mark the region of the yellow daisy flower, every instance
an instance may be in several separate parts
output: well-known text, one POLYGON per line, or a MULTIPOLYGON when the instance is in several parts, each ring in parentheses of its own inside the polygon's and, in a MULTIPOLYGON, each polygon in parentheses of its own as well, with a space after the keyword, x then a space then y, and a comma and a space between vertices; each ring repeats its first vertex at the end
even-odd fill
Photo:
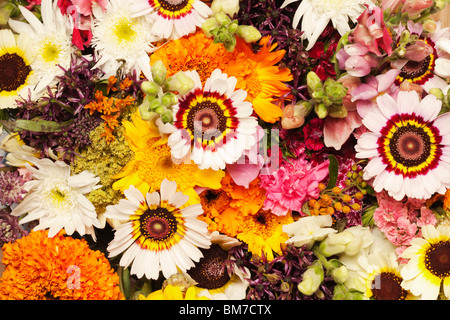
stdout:
POLYGON ((450 297, 450 226, 439 225, 437 228, 431 225, 422 226, 422 238, 416 238, 411 241, 411 245, 403 251, 402 258, 410 260, 401 271, 401 276, 403 277, 402 286, 416 296, 420 296, 425 300, 434 300, 438 298, 442 286, 444 295, 448 300, 450 297))
POLYGON ((200 170, 196 164, 192 163, 186 163, 176 164, 172 161, 171 150, 167 143, 167 139, 161 138, 158 129, 154 124, 142 120, 137 112, 132 117, 132 122, 124 121, 125 137, 131 149, 135 154, 134 158, 116 175, 112 178, 118 179, 113 185, 113 189, 124 191, 133 185, 143 193, 152 192, 158 190, 163 180, 166 179, 177 182, 179 189, 200 201, 193 188, 196 186, 217 189, 221 187, 221 181, 225 174, 222 170, 215 171, 211 169, 204 170, 200 170))
POLYGON ((199 297, 197 295, 195 287, 190 287, 184 292, 179 286, 171 285, 167 285, 165 288, 157 291, 155 291, 146 296, 142 294, 139 295, 139 300, 210 300, 204 296, 199 297))

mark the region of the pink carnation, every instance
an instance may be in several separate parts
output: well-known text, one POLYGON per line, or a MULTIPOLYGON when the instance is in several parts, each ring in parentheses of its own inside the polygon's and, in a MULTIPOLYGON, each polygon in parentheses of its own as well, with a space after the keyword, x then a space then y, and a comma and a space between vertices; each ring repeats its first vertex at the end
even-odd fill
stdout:
POLYGON ((291 210, 300 212, 304 202, 311 198, 317 198, 319 195, 318 184, 328 176, 328 160, 316 166, 314 166, 303 157, 300 157, 295 159, 283 160, 278 170, 271 175, 261 175, 261 185, 266 191, 266 198, 264 204, 264 210, 271 210, 274 214, 282 216, 287 214, 291 210))
POLYGON ((373 218, 377 226, 385 235, 388 240, 398 247, 398 253, 404 250, 405 247, 409 246, 412 239, 420 236, 420 229, 423 225, 430 224, 435 224, 437 221, 433 212, 426 207, 423 200, 415 199, 411 198, 405 201, 397 201, 388 195, 384 191, 377 194, 377 198, 379 207, 374 211, 373 218))

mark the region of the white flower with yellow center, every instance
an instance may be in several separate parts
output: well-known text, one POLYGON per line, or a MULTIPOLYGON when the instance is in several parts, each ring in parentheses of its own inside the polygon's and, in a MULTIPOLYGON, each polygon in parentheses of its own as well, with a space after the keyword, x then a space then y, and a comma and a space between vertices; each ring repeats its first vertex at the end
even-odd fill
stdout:
POLYGON ((152 80, 150 65, 150 60, 148 54, 154 50, 150 42, 158 40, 152 36, 150 32, 152 24, 143 17, 132 17, 127 1, 121 0, 110 0, 104 13, 99 6, 93 6, 94 22, 92 44, 95 50, 95 54, 98 62, 94 67, 98 67, 105 72, 105 77, 115 76, 118 70, 122 68, 122 73, 131 73, 135 70, 138 74, 142 71, 146 78, 152 80))
POLYGON ((42 0, 41 7, 42 22, 31 12, 23 7, 19 6, 21 12, 27 23, 10 19, 9 24, 12 30, 17 33, 28 35, 33 41, 32 45, 35 55, 34 59, 30 66, 37 76, 38 82, 32 92, 32 98, 37 99, 46 90, 47 86, 52 86, 56 84, 56 78, 65 72, 60 67, 67 69, 70 65, 72 54, 76 48, 71 43, 71 31, 67 19, 61 13, 56 3, 51 0, 42 0))
POLYGON ((31 40, 28 36, 21 34, 17 38, 10 29, 0 30, 0 74, 2 75, 0 78, 0 109, 9 108, 17 108, 15 101, 20 97, 26 97, 28 93, 28 89, 33 87, 36 82, 36 77, 31 65, 34 59, 34 52, 31 40))
POLYGON ((422 238, 416 238, 412 240, 409 247, 403 251, 402 258, 410 260, 401 270, 401 275, 403 278, 402 287, 412 292, 415 296, 419 296, 424 300, 436 300, 441 292, 447 299, 450 299, 450 226, 441 225, 437 227, 430 225, 426 225, 421 228, 422 234, 422 238), (440 291, 442 286, 443 292, 440 291))
MULTIPOLYGON (((342 35, 350 31, 349 20, 356 22, 356 19, 363 13, 366 8, 366 4, 374 7, 374 3, 370 0, 302 0, 295 13, 293 20, 293 28, 297 27, 301 18, 302 20, 300 31, 303 31, 302 39, 308 39, 308 45, 306 50, 310 50, 313 46, 330 21, 332 22, 334 28, 342 35)), ((282 8, 299 0, 285 0, 281 7, 282 8)))
POLYGON ((10 213, 14 216, 20 216, 27 214, 20 221, 21 224, 36 220, 39 220, 39 224, 33 230, 40 230, 49 229, 48 237, 53 237, 63 228, 68 235, 78 232, 81 236, 87 234, 91 235, 95 239, 94 227, 101 228, 94 206, 84 195, 102 186, 97 185, 100 179, 87 171, 85 171, 77 175, 71 175, 70 166, 61 161, 54 162, 49 159, 26 158, 26 160, 35 165, 35 167, 25 164, 27 168, 33 175, 33 180, 26 182, 24 188, 28 191, 22 202, 10 213))

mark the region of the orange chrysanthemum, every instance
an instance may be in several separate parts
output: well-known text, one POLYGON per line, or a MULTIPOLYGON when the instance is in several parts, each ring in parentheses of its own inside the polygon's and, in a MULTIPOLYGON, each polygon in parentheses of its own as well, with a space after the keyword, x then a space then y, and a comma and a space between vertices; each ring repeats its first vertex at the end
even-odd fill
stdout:
POLYGON ((262 120, 270 123, 274 123, 280 119, 283 114, 282 109, 275 103, 278 98, 288 93, 289 89, 285 83, 291 81, 293 77, 289 69, 285 68, 282 69, 275 65, 285 56, 285 50, 280 50, 274 51, 278 43, 271 43, 271 38, 267 36, 261 39, 259 43, 261 47, 257 53, 253 52, 250 45, 240 38, 237 38, 237 44, 235 48, 235 60, 227 66, 225 73, 238 79, 236 88, 245 90, 248 93, 247 100, 251 102, 255 111, 262 120))
POLYGON ((202 30, 195 33, 170 42, 162 46, 151 55, 151 66, 156 61, 161 60, 168 70, 167 76, 169 77, 180 71, 197 70, 203 85, 215 69, 219 69, 224 70, 226 65, 232 60, 233 55, 225 50, 224 46, 219 43, 213 43, 213 38, 207 38, 202 30))
POLYGON ((62 231, 52 238, 48 238, 48 231, 32 231, 29 235, 18 240, 13 243, 6 243, 3 247, 3 262, 6 268, 0 280, 0 300, 47 300, 51 299, 70 300, 115 300, 124 299, 119 287, 119 278, 112 268, 103 253, 91 250, 84 239, 80 240, 69 237, 62 231))
POLYGON ((263 205, 265 190, 259 187, 259 177, 250 183, 248 188, 241 186, 235 184, 229 174, 226 174, 221 183, 222 187, 216 191, 211 189, 203 191, 200 195, 201 202, 204 212, 199 218, 207 223, 210 231, 218 231, 231 237, 235 237, 241 229, 245 216, 250 214, 254 214, 260 210, 263 205))

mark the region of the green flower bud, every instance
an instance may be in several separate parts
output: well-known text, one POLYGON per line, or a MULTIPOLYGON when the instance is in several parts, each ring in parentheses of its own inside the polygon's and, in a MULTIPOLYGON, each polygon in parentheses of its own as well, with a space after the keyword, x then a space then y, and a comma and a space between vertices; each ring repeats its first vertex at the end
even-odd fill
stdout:
POLYGON ((188 92, 193 88, 195 84, 193 80, 183 72, 179 71, 174 75, 168 78, 166 82, 165 86, 168 91, 176 91, 182 95, 186 94, 188 92))
POLYGON ((313 105, 309 102, 305 101, 301 101, 301 102, 296 103, 293 108, 294 108, 294 117, 297 118, 303 118, 307 117, 313 108, 313 105))
POLYGON ((161 105, 159 106, 155 109, 155 112, 161 115, 167 112, 168 109, 166 109, 168 108, 162 105, 161 105))
POLYGON ((229 24, 231 21, 230 17, 224 13, 222 12, 215 14, 215 19, 218 24, 223 26, 229 24))
POLYGON ((434 88, 430 89, 429 93, 433 95, 440 100, 443 100, 444 99, 444 95, 443 91, 439 88, 434 88))
POLYGON ((238 27, 239 27, 238 22, 237 20, 233 20, 230 24, 227 25, 228 32, 231 34, 233 34, 237 31, 238 27))
POLYGON ((349 275, 348 270, 343 264, 341 267, 334 269, 331 273, 331 275, 333 279, 336 283, 340 284, 344 283, 348 276, 349 275))
POLYGON ((250 43, 258 41, 262 36, 260 32, 256 28, 252 26, 242 25, 243 26, 238 26, 236 31, 236 35, 243 39, 248 43, 250 43))
POLYGON ((328 115, 328 108, 322 103, 317 103, 319 104, 315 104, 314 109, 315 109, 315 113, 317 114, 319 118, 323 119, 324 118, 328 115))
POLYGON ((347 117, 348 113, 347 109, 342 105, 332 105, 328 110, 328 115, 334 118, 343 118, 347 117))
POLYGON ((152 114, 152 113, 150 109, 150 103, 148 100, 144 100, 142 104, 139 107, 139 111, 140 115, 143 120, 148 120, 151 118, 152 114))
POLYGON ((322 254, 326 257, 328 257, 345 252, 346 248, 349 243, 355 239, 355 236, 349 231, 344 231, 339 233, 329 234, 327 238, 320 243, 319 248, 322 254))
POLYGON ((213 15, 219 13, 219 12, 223 12, 227 14, 232 17, 235 13, 238 13, 239 9, 239 0, 213 0, 211 4, 211 9, 213 13, 213 15))
POLYGON ((174 119, 172 110, 168 109, 166 109, 166 111, 162 113, 160 117, 162 122, 165 123, 173 123, 173 119, 174 119))
POLYGON ((160 86, 154 82, 152 81, 143 81, 141 85, 141 90, 148 95, 153 96, 153 97, 157 95, 160 89, 160 86))
POLYGON ((213 16, 212 18, 207 19, 202 25, 201 27, 206 36, 209 38, 213 36, 210 32, 211 32, 211 30, 218 28, 218 25, 216 20, 213 16))
POLYGON ((176 95, 175 94, 171 92, 167 92, 162 96, 160 100, 162 105, 166 106, 167 107, 171 106, 177 103, 178 103, 178 99, 176 95))
POLYGON ((411 36, 411 35, 410 31, 405 29, 401 34, 399 43, 406 43, 410 40, 411 36))
POLYGON ((223 44, 225 48, 228 52, 232 52, 234 49, 236 45, 236 38, 234 36, 230 36, 230 38, 226 40, 223 44))
POLYGON ((324 83, 324 89, 326 94, 330 99, 331 101, 338 102, 342 102, 342 100, 345 96, 347 92, 347 88, 344 87, 342 83, 336 81, 330 78, 328 78, 324 83))
POLYGON ((154 81, 159 85, 163 85, 166 80, 167 72, 167 70, 164 64, 161 60, 157 60, 151 67, 151 69, 153 80, 154 81))
POLYGON ((323 91, 323 87, 321 79, 318 76, 315 72, 311 71, 307 74, 307 85, 309 93, 311 94, 318 91, 323 91))
POLYGON ((161 106, 161 101, 158 99, 153 99, 153 100, 149 102, 149 106, 148 110, 153 112, 157 111, 155 110, 161 106))
POLYGON ((302 293, 308 296, 314 294, 317 290, 322 282, 324 278, 324 272, 322 267, 320 263, 316 260, 312 265, 307 268, 307 270, 303 273, 302 280, 298 285, 298 290, 302 293))

